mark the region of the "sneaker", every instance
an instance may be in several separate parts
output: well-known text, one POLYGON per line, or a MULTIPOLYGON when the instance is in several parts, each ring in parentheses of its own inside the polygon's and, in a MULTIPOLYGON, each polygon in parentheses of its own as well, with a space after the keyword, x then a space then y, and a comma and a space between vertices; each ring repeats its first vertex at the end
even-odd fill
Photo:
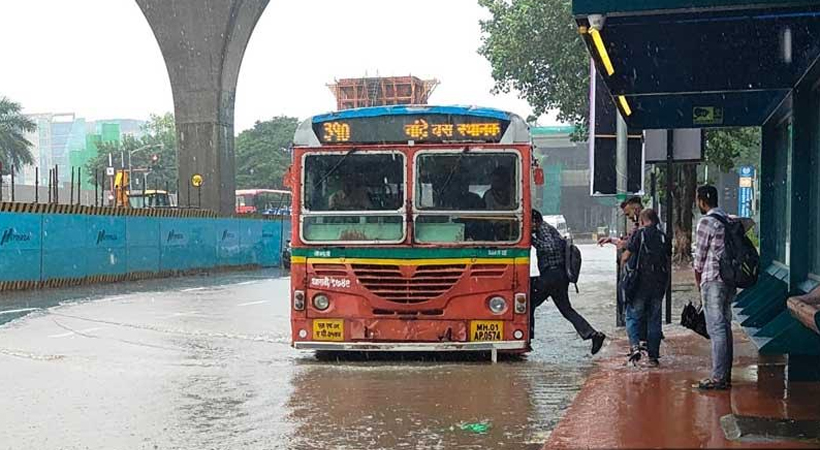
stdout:
POLYGON ((645 364, 645 367, 650 368, 658 368, 660 364, 658 358, 653 358, 651 356, 645 364))
POLYGON ((606 338, 605 334, 600 332, 596 332, 592 337, 592 343, 591 354, 594 355, 598 353, 601 349, 604 343, 606 338))
POLYGON ((705 391, 710 390, 726 390, 730 388, 730 384, 724 381, 720 380, 715 380, 711 378, 708 378, 703 380, 698 384, 698 388, 705 391))
POLYGON ((644 352, 648 352, 648 343, 645 341, 641 341, 639 344, 638 348, 642 351, 644 352))
POLYGON ((633 346, 630 351, 628 358, 628 362, 626 363, 632 363, 633 365, 637 365, 637 364, 640 360, 642 356, 642 352, 638 346, 633 346))

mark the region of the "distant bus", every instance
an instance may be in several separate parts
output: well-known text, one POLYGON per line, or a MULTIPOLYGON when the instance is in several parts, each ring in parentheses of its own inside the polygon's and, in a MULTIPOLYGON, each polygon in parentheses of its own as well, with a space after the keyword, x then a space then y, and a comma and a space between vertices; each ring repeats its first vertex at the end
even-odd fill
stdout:
POLYGON ((235 210, 237 214, 254 214, 277 215, 290 215, 291 199, 291 192, 286 190, 258 189, 247 189, 243 190, 236 190, 236 208, 235 210))
POLYGON ((285 183, 293 191, 291 290, 292 343, 295 348, 325 351, 480 351, 521 353, 528 352, 530 335, 529 278, 531 186, 541 175, 533 162, 529 127, 519 116, 494 109, 472 107, 390 106, 346 110, 307 119, 295 132, 293 163, 285 183))

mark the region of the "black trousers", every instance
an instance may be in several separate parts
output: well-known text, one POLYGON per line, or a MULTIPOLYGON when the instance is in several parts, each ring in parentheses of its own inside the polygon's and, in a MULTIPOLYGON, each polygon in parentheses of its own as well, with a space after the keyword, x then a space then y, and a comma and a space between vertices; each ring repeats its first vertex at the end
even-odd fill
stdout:
POLYGON ((553 302, 564 318, 572 324, 576 331, 582 339, 587 340, 592 338, 596 331, 571 305, 568 293, 569 283, 565 276, 561 277, 550 276, 549 274, 542 274, 542 276, 531 278, 530 316, 530 336, 534 336, 534 313, 536 308, 545 302, 548 298, 552 298, 553 302))

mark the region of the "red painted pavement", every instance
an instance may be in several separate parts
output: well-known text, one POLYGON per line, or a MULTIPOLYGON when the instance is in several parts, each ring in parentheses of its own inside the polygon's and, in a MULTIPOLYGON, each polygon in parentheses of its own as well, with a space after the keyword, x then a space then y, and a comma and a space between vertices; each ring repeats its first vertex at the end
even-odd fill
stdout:
POLYGON ((627 344, 625 338, 612 341, 573 403, 546 443, 544 449, 611 448, 818 448, 818 444, 811 444, 792 441, 741 442, 727 440, 720 425, 720 418, 728 414, 795 419, 820 419, 820 383, 793 383, 787 388, 784 380, 782 359, 765 363, 759 358, 755 347, 740 330, 735 330, 735 364, 731 391, 704 393, 692 386, 709 375, 710 351, 709 341, 677 326, 664 328, 667 338, 662 346, 661 369, 627 367, 624 363, 627 344))

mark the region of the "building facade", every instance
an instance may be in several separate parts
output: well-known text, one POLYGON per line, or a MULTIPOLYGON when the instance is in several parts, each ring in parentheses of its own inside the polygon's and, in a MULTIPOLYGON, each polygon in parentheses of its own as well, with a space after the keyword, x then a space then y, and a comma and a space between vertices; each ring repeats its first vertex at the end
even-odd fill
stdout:
POLYGON ((564 215, 568 225, 575 233, 592 233, 613 223, 613 212, 617 202, 611 197, 593 197, 589 196, 590 171, 588 142, 572 142, 571 137, 575 130, 573 126, 559 126, 555 127, 535 127, 531 129, 535 155, 545 173, 545 185, 535 188, 533 203, 544 215, 564 215))
MULTIPOLYGON (((57 167, 59 184, 70 183, 72 176, 72 171, 79 167, 83 169, 88 162, 97 156, 100 143, 119 143, 124 135, 129 135, 138 138, 144 135, 143 127, 146 121, 127 119, 120 119, 89 121, 78 117, 73 113, 45 113, 27 115, 36 123, 36 128, 32 133, 27 133, 26 137, 32 145, 31 150, 35 163, 17 170, 15 184, 24 185, 49 185, 49 171, 57 167)), ((83 189, 93 189, 93 185, 83 176, 83 189)))

